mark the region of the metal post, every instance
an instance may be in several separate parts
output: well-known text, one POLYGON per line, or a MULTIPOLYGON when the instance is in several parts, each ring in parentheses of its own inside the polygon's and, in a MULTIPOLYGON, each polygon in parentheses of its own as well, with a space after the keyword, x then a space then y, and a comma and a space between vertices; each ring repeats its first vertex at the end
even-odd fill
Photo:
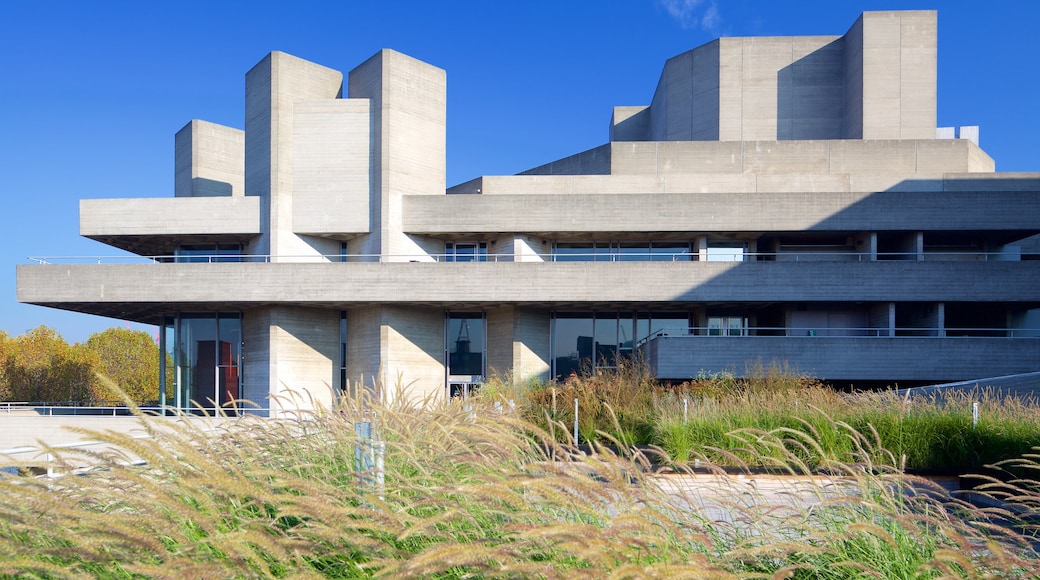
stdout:
POLYGON ((579 407, 578 398, 574 398, 574 421, 573 430, 574 444, 577 445, 578 443, 578 417, 579 407))
POLYGON ((973 429, 977 428, 978 421, 979 415, 979 407, 978 402, 972 402, 972 425, 973 429))
POLYGON ((374 487, 382 501, 385 479, 384 463, 385 449, 385 442, 376 440, 376 431, 371 421, 355 422, 355 434, 357 438, 355 453, 355 466, 360 484, 374 487))
POLYGON ((683 401, 683 407, 684 423, 688 423, 688 398, 684 398, 683 401))
POLYGON ((359 480, 363 482, 369 479, 369 475, 374 468, 374 458, 371 453, 372 449, 371 443, 372 437, 372 423, 368 421, 355 422, 355 434, 357 438, 355 452, 355 468, 359 475, 359 480))

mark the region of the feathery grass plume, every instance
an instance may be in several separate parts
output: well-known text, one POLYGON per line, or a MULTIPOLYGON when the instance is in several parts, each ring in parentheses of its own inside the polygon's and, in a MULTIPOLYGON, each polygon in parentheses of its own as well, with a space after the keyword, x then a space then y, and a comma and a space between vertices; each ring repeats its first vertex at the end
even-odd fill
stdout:
MULTIPOLYGON (((1015 477, 987 479, 981 492, 1002 503, 984 509, 900 470, 883 429, 862 428, 843 410, 860 406, 814 388, 794 389, 779 379, 753 397, 740 392, 695 400, 693 420, 712 420, 722 435, 716 446, 699 441, 687 451, 701 469, 671 459, 664 449, 633 449, 630 428, 679 400, 665 388, 629 374, 624 388, 646 389, 645 403, 626 408, 621 387, 602 375, 565 388, 584 393, 598 417, 589 445, 578 448, 558 421, 568 417, 520 400, 508 407, 490 390, 465 402, 410 398, 400 385, 388 404, 361 388, 334 408, 294 412, 270 420, 249 415, 150 417, 139 414, 143 438, 106 432, 80 432, 104 444, 88 449, 51 449, 65 478, 0 477, 0 573, 14 576, 267 577, 542 577, 546 578, 673 577, 911 577, 962 576, 1028 577, 1040 574, 1034 536, 1039 503, 1035 481, 1036 453, 1000 465, 1015 477), (385 450, 378 480, 355 456, 371 443, 356 436, 355 423, 368 421, 385 450), (717 415, 731 405, 742 419, 766 417, 764 424, 728 422, 717 415), (763 478, 750 468, 766 464, 781 474, 763 478), (827 477, 811 477, 824 466, 827 477)), ((533 395, 551 403, 551 386, 533 395)))

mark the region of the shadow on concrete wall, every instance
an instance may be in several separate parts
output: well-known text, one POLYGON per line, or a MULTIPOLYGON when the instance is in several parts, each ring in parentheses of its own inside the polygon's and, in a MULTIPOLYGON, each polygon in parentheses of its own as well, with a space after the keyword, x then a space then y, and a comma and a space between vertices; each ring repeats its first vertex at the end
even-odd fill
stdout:
POLYGON ((777 140, 828 139, 842 139, 845 111, 844 66, 844 39, 838 39, 779 70, 777 74, 777 140))

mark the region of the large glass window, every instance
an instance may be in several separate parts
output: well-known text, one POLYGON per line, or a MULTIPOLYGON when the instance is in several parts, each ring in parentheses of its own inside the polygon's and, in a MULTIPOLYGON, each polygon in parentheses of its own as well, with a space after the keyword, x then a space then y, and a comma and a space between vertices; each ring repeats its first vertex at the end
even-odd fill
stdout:
POLYGON ((642 341, 655 332, 681 336, 689 331, 689 313, 684 312, 640 313, 621 311, 604 312, 558 312, 553 314, 551 340, 553 376, 559 379, 565 378, 571 374, 580 374, 603 368, 614 368, 626 357, 631 356, 642 341))
POLYGON ((618 312, 596 313, 595 318, 594 332, 595 368, 617 367, 618 347, 618 312))
POLYGON ((172 399, 166 403, 181 409, 208 408, 221 407, 227 410, 237 410, 241 389, 241 350, 242 340, 241 315, 237 313, 182 314, 165 320, 162 331, 165 347, 170 356, 160 359, 160 371, 166 382, 173 380, 172 399), (171 374, 167 366, 172 363, 174 368, 171 374))
POLYGON ((552 346, 555 377, 566 377, 572 374, 580 374, 591 369, 593 361, 594 319, 592 313, 557 313, 553 320, 552 346))
POLYGON ((447 316, 446 331, 446 355, 449 379, 453 377, 466 378, 482 378, 485 374, 486 332, 484 316, 482 312, 449 312, 447 316))

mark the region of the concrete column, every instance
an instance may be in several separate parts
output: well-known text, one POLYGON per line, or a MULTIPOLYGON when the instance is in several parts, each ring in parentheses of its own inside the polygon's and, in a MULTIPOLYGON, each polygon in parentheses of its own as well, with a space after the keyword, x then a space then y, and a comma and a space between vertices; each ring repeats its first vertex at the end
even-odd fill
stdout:
POLYGON ((915 247, 916 257, 917 261, 924 261, 925 258, 924 253, 924 236, 923 232, 915 232, 915 247))
POLYGON ((329 409, 335 401, 334 386, 338 383, 339 365, 339 311, 296 307, 278 306, 250 310, 243 314, 243 358, 244 398, 271 409, 271 416, 279 416, 297 409, 312 410, 321 407, 329 409))
POLYGON ((533 379, 547 380, 550 369, 550 317, 548 311, 507 306, 487 310, 488 336, 488 373, 504 379, 510 379, 515 383, 523 383, 533 379))
POLYGON ((893 337, 896 335, 895 328, 896 330, 896 305, 893 301, 888 304, 889 319, 888 321, 889 327, 889 331, 888 336, 893 337))
POLYGON ((862 232, 854 236, 855 250, 861 254, 865 254, 860 259, 864 261, 877 261, 877 232, 862 232))
POLYGON ((708 243, 707 236, 701 235, 696 237, 697 256, 699 261, 707 261, 708 247, 708 243))
POLYGON ((354 381, 364 381, 365 387, 376 391, 382 400, 390 402, 400 395, 412 401, 420 401, 427 397, 438 398, 444 396, 445 382, 445 342, 444 313, 443 309, 394 306, 374 306, 349 310, 348 315, 348 379, 354 381))

